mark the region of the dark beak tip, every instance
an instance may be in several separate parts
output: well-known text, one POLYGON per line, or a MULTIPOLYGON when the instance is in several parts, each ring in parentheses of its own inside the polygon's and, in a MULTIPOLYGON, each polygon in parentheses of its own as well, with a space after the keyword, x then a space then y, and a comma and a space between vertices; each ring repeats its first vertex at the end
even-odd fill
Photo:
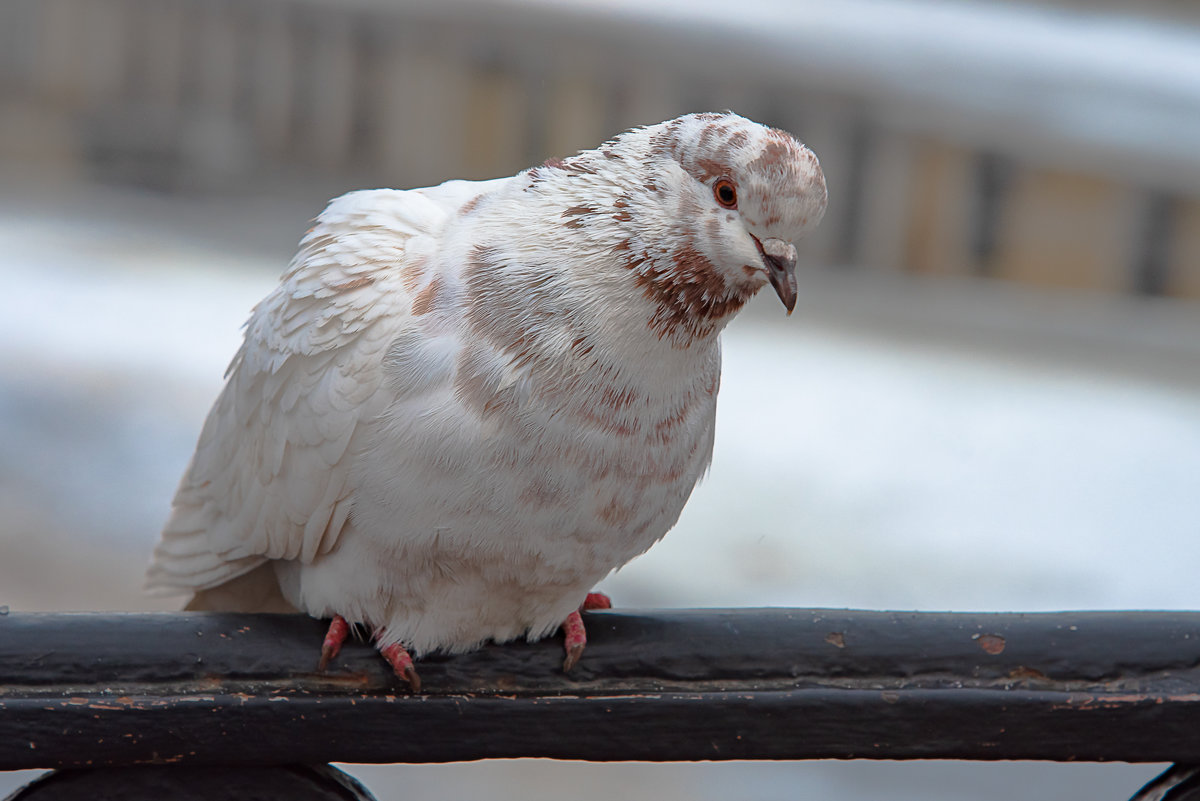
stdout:
POLYGON ((771 284, 790 316, 794 309, 797 298, 797 282, 795 276, 796 261, 794 248, 786 246, 780 251, 781 242, 769 240, 770 250, 766 249, 756 238, 761 256, 771 284))

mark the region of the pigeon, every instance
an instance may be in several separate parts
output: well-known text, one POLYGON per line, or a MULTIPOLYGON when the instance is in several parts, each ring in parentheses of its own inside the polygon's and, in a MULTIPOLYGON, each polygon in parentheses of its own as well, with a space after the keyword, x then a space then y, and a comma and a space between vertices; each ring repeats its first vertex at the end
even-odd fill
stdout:
POLYGON ((358 190, 332 200, 303 238, 278 287, 256 306, 180 485, 148 573, 149 588, 192 595, 187 608, 229 611, 299 611, 331 621, 320 655, 323 670, 352 630, 366 630, 395 672, 419 691, 414 659, 428 653, 459 653, 523 637, 535 641, 563 628, 569 671, 587 640, 579 610, 609 604, 592 587, 667 534, 711 461, 721 363, 719 332, 768 283, 791 314, 797 298, 795 241, 819 223, 827 201, 818 157, 791 135, 729 112, 692 114, 625 132, 593 149, 490 181, 453 180, 429 188, 358 190))

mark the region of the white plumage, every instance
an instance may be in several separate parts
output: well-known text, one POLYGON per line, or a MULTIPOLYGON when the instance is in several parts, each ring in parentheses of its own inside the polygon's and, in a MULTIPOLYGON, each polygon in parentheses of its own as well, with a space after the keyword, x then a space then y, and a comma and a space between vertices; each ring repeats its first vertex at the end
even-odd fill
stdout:
POLYGON ((148 576, 151 587, 194 593, 192 608, 299 609, 323 618, 338 615, 371 628, 380 647, 400 643, 415 653, 467 651, 488 640, 542 637, 559 627, 597 581, 653 544, 672 526, 711 456, 720 368, 719 331, 748 298, 769 281, 790 309, 795 297, 793 240, 817 223, 825 207, 825 186, 815 156, 789 135, 731 114, 701 114, 631 131, 597 148, 505 178, 481 182, 454 181, 426 189, 359 191, 334 200, 309 230, 278 288, 256 307, 177 494, 148 576))

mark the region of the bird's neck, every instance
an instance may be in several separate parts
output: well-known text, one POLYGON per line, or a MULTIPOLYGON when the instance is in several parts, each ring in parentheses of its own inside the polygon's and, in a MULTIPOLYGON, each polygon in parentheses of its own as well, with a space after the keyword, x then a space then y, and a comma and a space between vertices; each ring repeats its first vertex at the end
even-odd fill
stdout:
POLYGON ((716 348, 718 334, 754 292, 744 286, 732 285, 697 247, 700 237, 688 208, 672 208, 664 187, 670 177, 645 173, 635 185, 628 184, 629 170, 606 170, 616 159, 591 152, 519 174, 506 189, 506 195, 481 211, 475 242, 487 243, 472 252, 466 280, 477 285, 469 296, 488 298, 480 313, 519 322, 539 339, 575 341, 582 338, 611 344, 613 358, 643 363, 687 364, 716 348), (523 210, 515 219, 510 210, 517 205, 523 210), (517 299, 516 307, 509 307, 509 298, 517 299))

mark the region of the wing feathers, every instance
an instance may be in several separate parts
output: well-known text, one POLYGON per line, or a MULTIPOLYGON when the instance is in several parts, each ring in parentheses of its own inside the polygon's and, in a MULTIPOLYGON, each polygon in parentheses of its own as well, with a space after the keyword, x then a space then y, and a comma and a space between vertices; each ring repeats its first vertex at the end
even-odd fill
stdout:
MULTIPOLYGON (((418 191, 375 190, 349 194, 332 202, 303 240, 278 289, 256 306, 246 327, 245 341, 229 367, 227 383, 204 425, 193 460, 181 483, 148 578, 153 587, 198 590, 212 588, 255 569, 267 559, 311 559, 334 548, 353 508, 347 480, 364 421, 379 413, 383 358, 409 313, 412 299, 401 278, 412 240, 436 236, 453 209, 418 191)), ((423 242, 417 249, 427 255, 435 246, 423 242)))

